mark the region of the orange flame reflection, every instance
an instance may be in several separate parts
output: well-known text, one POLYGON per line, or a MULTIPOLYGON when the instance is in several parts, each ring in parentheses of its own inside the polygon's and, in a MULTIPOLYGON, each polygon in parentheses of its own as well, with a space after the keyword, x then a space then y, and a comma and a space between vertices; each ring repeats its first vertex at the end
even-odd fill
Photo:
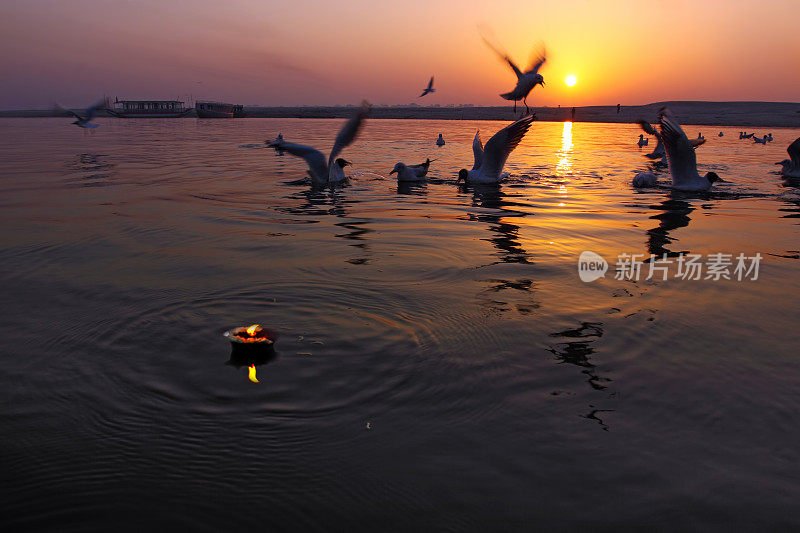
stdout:
POLYGON ((259 381, 256 376, 256 369, 254 364, 249 365, 249 373, 248 378, 251 382, 255 383, 259 383, 259 381))

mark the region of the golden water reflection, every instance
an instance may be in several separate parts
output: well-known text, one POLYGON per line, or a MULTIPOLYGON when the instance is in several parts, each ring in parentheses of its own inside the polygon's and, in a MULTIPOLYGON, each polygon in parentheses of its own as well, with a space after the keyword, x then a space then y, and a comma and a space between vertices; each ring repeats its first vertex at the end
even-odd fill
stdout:
POLYGON ((572 173, 573 167, 573 162, 572 153, 573 149, 572 130, 573 122, 564 122, 563 124, 561 148, 557 153, 558 160, 556 167, 556 172, 558 176, 564 176, 572 173))

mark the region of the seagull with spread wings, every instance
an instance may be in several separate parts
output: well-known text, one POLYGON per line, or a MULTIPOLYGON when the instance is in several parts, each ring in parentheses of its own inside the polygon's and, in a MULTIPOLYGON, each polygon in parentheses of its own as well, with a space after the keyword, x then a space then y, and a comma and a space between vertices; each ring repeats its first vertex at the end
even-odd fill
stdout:
POLYGON ((434 81, 434 77, 432 76, 429 81, 427 88, 425 88, 420 96, 419 95, 420 98, 430 93, 432 93, 436 91, 437 90, 433 87, 434 81))
POLYGON ((544 50, 534 58, 526 71, 522 71, 512 60, 509 55, 501 51, 489 42, 489 41, 484 35, 483 39, 486 44, 508 64, 517 76, 517 83, 513 90, 499 95, 503 98, 514 101, 514 110, 516 113, 516 105, 519 100, 522 100, 526 107, 526 115, 530 111, 526 100, 529 93, 533 90, 536 85, 545 85, 543 77, 539 72, 540 69, 546 61, 546 53, 544 50))
POLYGON ((660 133, 664 146, 669 169, 671 176, 673 189, 687 191, 699 191, 708 190, 714 182, 721 180, 715 172, 709 172, 702 176, 698 174, 695 147, 695 143, 691 142, 675 118, 667 108, 662 108, 658 114, 660 126, 660 133))
POLYGON ((98 112, 106 108, 107 104, 105 100, 101 100, 87 108, 85 112, 85 116, 82 116, 71 110, 65 108, 57 104, 58 109, 70 115, 76 119, 76 120, 71 123, 74 124, 81 128, 88 129, 93 129, 99 127, 99 125, 91 122, 98 112))
POLYGON ((470 183, 496 183, 500 181, 502 170, 510 154, 519 144, 531 126, 534 119, 534 115, 527 115, 497 132, 484 146, 482 145, 479 130, 476 134, 473 143, 474 164, 471 170, 460 169, 458 179, 470 183))
POLYGON ((337 136, 327 162, 325 156, 318 150, 309 146, 287 142, 281 138, 270 142, 268 146, 281 150, 305 160, 309 167, 308 173, 312 180, 313 184, 318 185, 340 182, 345 179, 344 167, 352 164, 342 158, 336 157, 341 151, 355 140, 369 112, 369 104, 365 101, 361 106, 357 111, 344 125, 337 136))

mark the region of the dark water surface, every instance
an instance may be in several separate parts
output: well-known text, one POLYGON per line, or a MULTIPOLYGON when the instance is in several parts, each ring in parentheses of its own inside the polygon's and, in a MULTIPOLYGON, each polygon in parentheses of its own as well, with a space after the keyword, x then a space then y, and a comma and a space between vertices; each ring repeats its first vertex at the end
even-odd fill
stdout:
POLYGON ((91 135, 60 119, 3 119, 0 123, 0 267, 2 295, 0 451, 4 530, 96 531, 173 528, 196 531, 463 531, 603 529, 800 529, 800 429, 797 424, 800 401, 800 189, 779 179, 776 165, 800 130, 772 129, 776 141, 766 147, 738 140, 738 128, 686 127, 691 137, 702 131, 710 141, 697 151, 702 173, 713 169, 727 181, 710 194, 682 196, 630 188, 632 175, 647 166, 632 125, 537 123, 505 167, 510 176, 499 188, 463 190, 454 183, 458 168, 471 165, 471 140, 478 127, 485 142, 503 122, 373 120, 344 156, 354 162, 354 179, 345 187, 317 190, 295 182, 306 174, 302 162, 260 146, 278 133, 328 150, 341 120, 103 120, 91 135), (758 280, 614 280, 613 263, 620 253, 678 253, 763 255, 758 280), (225 329, 256 322, 280 331, 276 360, 257 367, 258 385, 247 380, 247 368, 230 365, 225 329), (417 163, 433 157, 429 184, 401 188, 388 174, 395 162, 417 163), (577 258, 588 249, 613 262, 607 278, 584 284, 577 275, 577 258), (432 143, 440 131, 449 143, 439 150, 432 143))

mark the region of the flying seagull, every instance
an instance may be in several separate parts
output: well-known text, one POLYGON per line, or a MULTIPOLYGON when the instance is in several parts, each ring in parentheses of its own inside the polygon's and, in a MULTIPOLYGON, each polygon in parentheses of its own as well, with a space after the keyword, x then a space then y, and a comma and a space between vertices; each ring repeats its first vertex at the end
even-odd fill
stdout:
POLYGON ((785 159, 777 164, 782 166, 781 173, 783 176, 791 178, 800 178, 800 136, 786 149, 791 159, 785 159))
POLYGON ((98 112, 106 108, 107 104, 105 100, 101 100, 87 108, 85 112, 85 116, 82 116, 57 104, 57 107, 62 111, 67 113, 75 118, 77 119, 71 123, 85 129, 93 129, 99 127, 99 125, 91 122, 98 112))
POLYGON ((526 71, 521 71, 508 55, 502 52, 493 46, 486 37, 483 37, 485 43, 500 57, 507 62, 517 77, 517 83, 513 90, 509 92, 499 95, 504 99, 514 101, 514 111, 516 111, 516 105, 517 101, 522 100, 526 107, 526 116, 529 112, 529 107, 526 101, 527 96, 536 85, 545 85, 543 77, 538 72, 546 60, 546 52, 544 51, 533 59, 530 65, 526 71))
POLYGON ((474 164, 471 170, 461 169, 459 173, 459 180, 475 183, 495 183, 499 182, 502 170, 511 152, 516 148, 531 126, 534 119, 534 115, 527 115, 497 132, 484 146, 482 145, 479 130, 476 134, 473 142, 474 164))
POLYGON ((680 125, 670 111, 665 107, 660 110, 658 114, 660 125, 660 132, 665 149, 669 169, 672 179, 672 188, 677 190, 692 191, 708 190, 713 183, 720 180, 719 176, 713 172, 709 172, 701 177, 697 170, 696 155, 693 144, 687 137, 680 125))
POLYGON ((342 158, 335 158, 340 152, 354 141, 369 112, 369 105, 366 101, 361 106, 356 112, 343 126, 337 136, 327 162, 325 156, 318 150, 309 146, 287 142, 282 139, 271 141, 268 146, 285 151, 295 156, 303 158, 309 166, 308 173, 315 185, 321 185, 339 182, 345 179, 343 168, 351 163, 342 158))
POLYGON ((436 91, 436 90, 437 89, 433 88, 434 81, 434 77, 432 76, 428 84, 427 88, 425 88, 420 96, 419 95, 420 98, 430 93, 432 93, 436 91))

